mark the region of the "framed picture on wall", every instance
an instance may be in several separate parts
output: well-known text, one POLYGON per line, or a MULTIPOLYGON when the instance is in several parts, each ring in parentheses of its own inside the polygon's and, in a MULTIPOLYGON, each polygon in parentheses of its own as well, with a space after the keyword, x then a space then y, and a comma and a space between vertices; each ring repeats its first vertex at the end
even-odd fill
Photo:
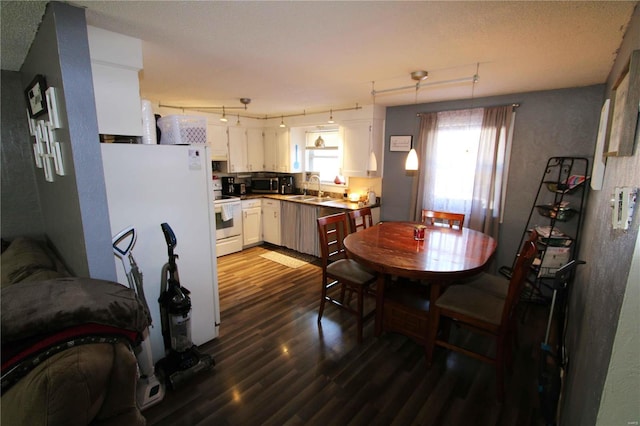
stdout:
POLYGON ((25 90, 26 100, 30 116, 34 118, 47 112, 46 99, 45 97, 46 83, 45 79, 43 75, 36 75, 36 76, 25 90))
POLYGON ((610 128, 605 155, 610 156, 633 156, 639 113, 640 91, 640 50, 635 50, 632 54, 628 65, 623 71, 614 85, 612 95, 612 102, 610 114, 610 128))
POLYGON ((406 152, 410 151, 412 143, 412 138, 411 134, 406 136, 390 136, 390 151, 406 151, 406 152))

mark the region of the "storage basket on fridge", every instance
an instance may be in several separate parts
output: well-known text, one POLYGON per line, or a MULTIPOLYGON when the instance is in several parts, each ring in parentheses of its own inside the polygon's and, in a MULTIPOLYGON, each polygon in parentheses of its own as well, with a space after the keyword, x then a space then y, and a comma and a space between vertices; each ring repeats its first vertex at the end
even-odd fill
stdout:
POLYGON ((203 145, 207 143, 206 127, 206 118, 198 116, 176 115, 168 115, 158 119, 158 126, 161 131, 161 138, 160 143, 172 145, 179 144, 198 144, 203 145))

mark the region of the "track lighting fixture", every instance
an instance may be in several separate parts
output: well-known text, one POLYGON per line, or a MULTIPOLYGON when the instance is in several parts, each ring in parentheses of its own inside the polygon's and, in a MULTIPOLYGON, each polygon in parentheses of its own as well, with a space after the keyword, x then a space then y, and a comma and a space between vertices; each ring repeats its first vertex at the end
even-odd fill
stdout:
MULTIPOLYGON (((372 89, 371 93, 375 100, 376 95, 393 92, 406 91, 410 89, 415 89, 416 91, 423 87, 439 86, 444 85, 467 83, 477 83, 479 78, 477 71, 473 76, 440 81, 430 82, 428 83, 424 81, 428 79, 428 72, 423 70, 415 71, 410 73, 411 80, 418 81, 412 85, 379 90, 372 89)), ((372 82, 372 88, 374 83, 372 82)))

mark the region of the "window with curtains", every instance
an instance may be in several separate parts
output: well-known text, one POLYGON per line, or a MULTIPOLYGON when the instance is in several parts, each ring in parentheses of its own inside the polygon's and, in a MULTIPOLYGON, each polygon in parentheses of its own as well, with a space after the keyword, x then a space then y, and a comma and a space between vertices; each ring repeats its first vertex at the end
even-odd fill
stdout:
POLYGON ((418 219, 422 208, 465 214, 465 226, 491 235, 496 237, 502 209, 507 177, 510 143, 515 115, 514 105, 428 113, 420 114, 420 131, 418 139, 420 164, 412 213, 418 219))
POLYGON ((430 162, 433 175, 432 190, 429 196, 434 210, 446 211, 463 213, 469 216, 473 194, 473 187, 483 112, 482 108, 471 110, 449 111, 438 113, 437 134, 433 150, 434 160, 430 162))

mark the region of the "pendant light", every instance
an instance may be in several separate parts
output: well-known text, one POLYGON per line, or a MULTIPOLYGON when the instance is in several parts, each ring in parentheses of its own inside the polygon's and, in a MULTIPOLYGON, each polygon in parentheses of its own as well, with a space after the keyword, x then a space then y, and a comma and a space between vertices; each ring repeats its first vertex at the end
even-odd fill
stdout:
POLYGON ((377 171, 377 159, 375 154, 373 150, 370 151, 368 166, 368 171, 377 171))
POLYGON ((226 114, 224 106, 223 107, 223 114, 221 118, 220 117, 220 121, 225 122, 227 122, 228 121, 226 117, 226 114))
POLYGON ((405 170, 411 171, 412 170, 418 170, 418 159, 417 154, 414 148, 411 148, 407 157, 405 164, 405 170))
POLYGON ((283 120, 283 116, 281 116, 281 122, 279 126, 279 127, 283 128, 286 127, 286 126, 283 120))
POLYGON ((414 170, 418 170, 418 158, 417 153, 413 146, 413 137, 411 137, 411 148, 407 156, 405 163, 405 170, 410 171, 414 170))
MULTIPOLYGON (((405 170, 410 171, 414 171, 418 170, 418 157, 416 151, 413 147, 413 136, 410 136, 410 150, 407 156, 405 163, 405 170)), ((421 81, 427 78, 428 74, 426 71, 416 71, 411 73, 411 78, 418 81, 415 87, 415 105, 418 101, 418 92, 421 81)))
POLYGON ((332 115, 332 108, 330 111, 330 116, 328 122, 330 124, 336 123, 335 122, 332 115))
POLYGON ((325 143, 320 134, 316 140, 315 139, 315 143, 314 143, 316 148, 323 148, 325 147, 325 143))

